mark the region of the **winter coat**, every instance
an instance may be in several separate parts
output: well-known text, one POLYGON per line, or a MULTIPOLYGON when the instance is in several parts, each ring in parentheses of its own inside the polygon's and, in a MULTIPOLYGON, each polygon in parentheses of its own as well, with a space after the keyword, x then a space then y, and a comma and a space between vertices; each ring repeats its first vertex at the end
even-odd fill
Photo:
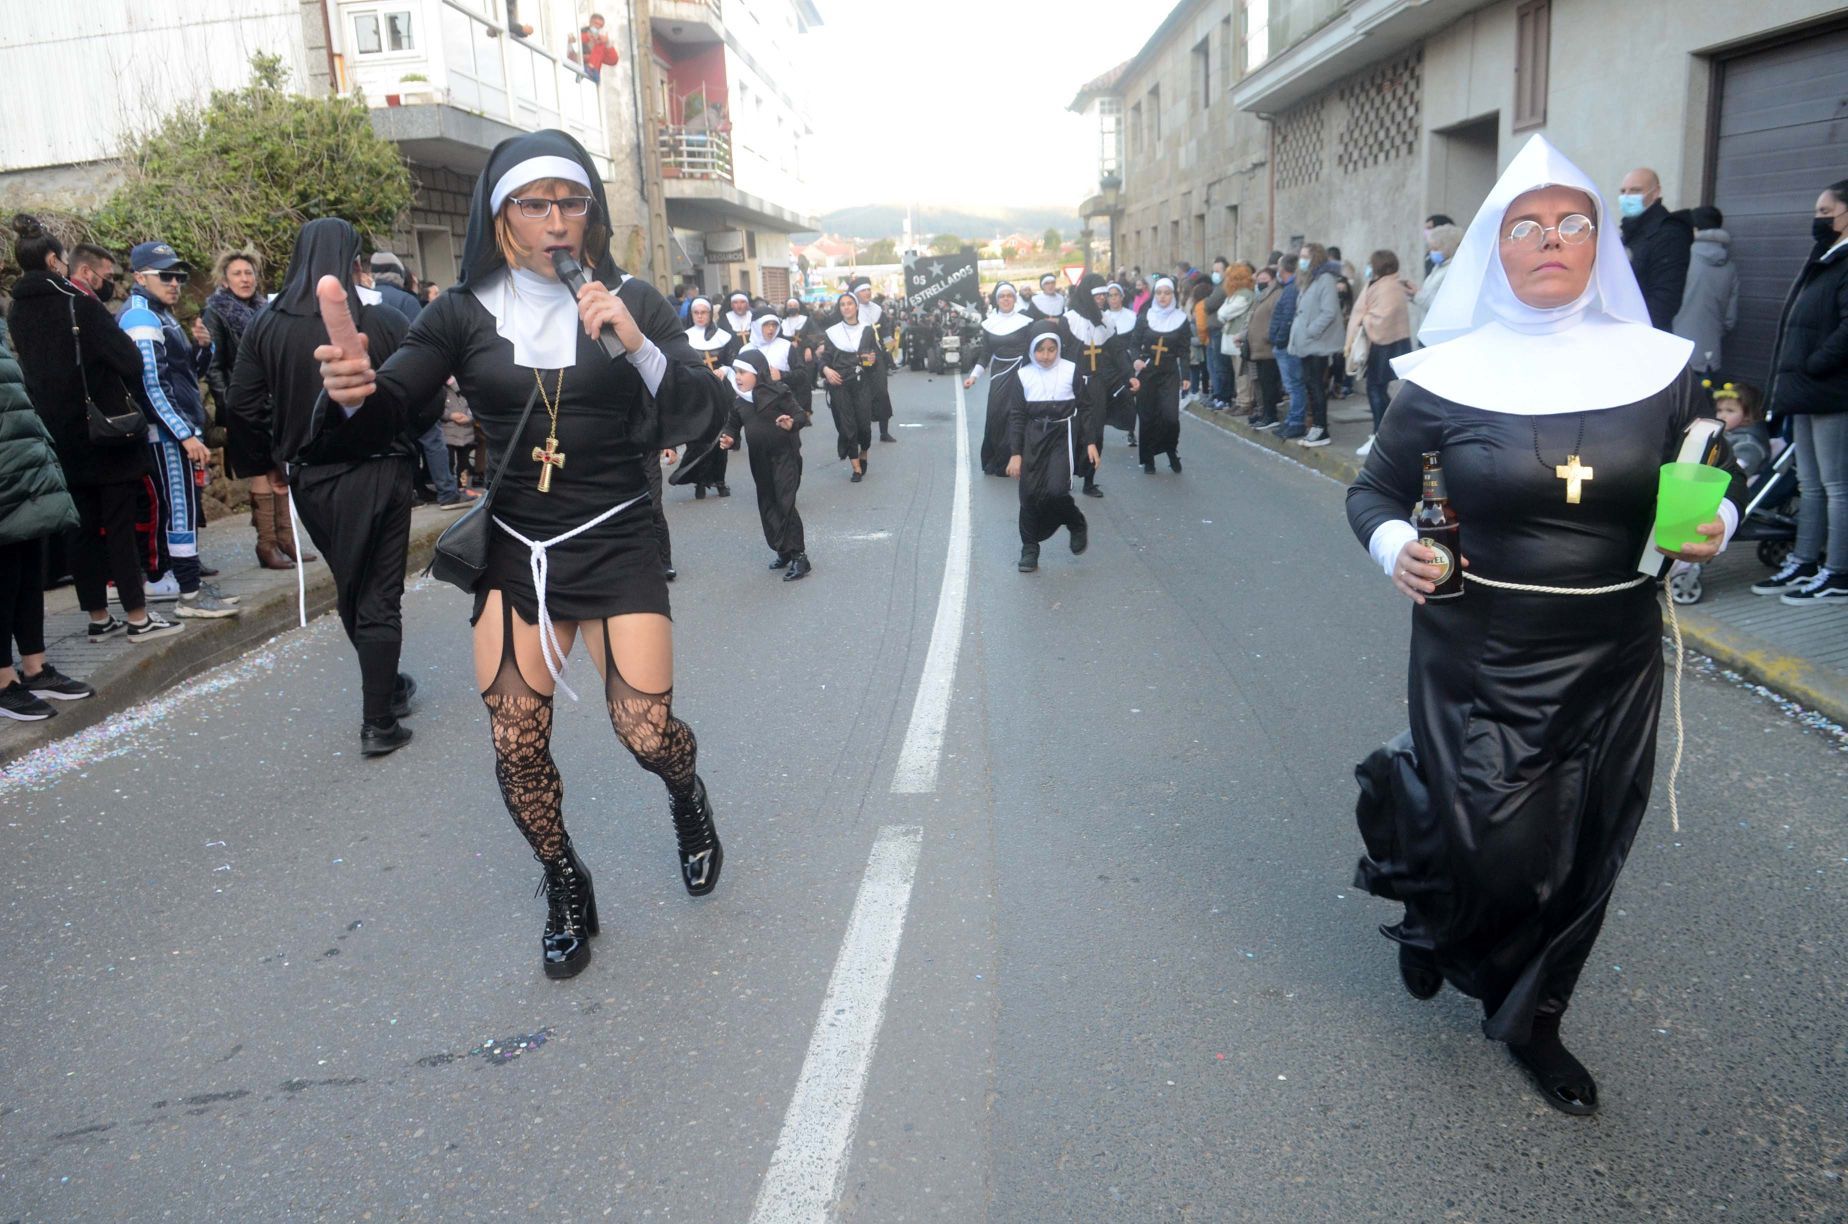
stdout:
POLYGON ((9 349, 0 342, 0 546, 39 539, 78 527, 79 519, 54 451, 51 438, 29 399, 22 371, 9 349))
POLYGON ((1246 338, 1245 349, 1248 360, 1275 360, 1274 347, 1269 337, 1273 316, 1282 295, 1280 290, 1273 286, 1269 291, 1257 294, 1253 300, 1245 333, 1246 338))
POLYGON ((441 421, 441 429, 444 442, 446 446, 465 447, 475 445, 475 427, 471 411, 466 400, 456 388, 445 385, 445 399, 441 421), (457 422, 451 419, 452 415, 462 415, 468 419, 463 422, 457 422))
POLYGON ((1749 481, 1756 478, 1770 461, 1770 437, 1768 427, 1762 422, 1753 422, 1740 428, 1725 431, 1725 438, 1731 449, 1734 460, 1749 481))
POLYGON ((1247 286, 1238 289, 1227 295, 1214 312, 1214 321, 1221 336, 1219 343, 1221 354, 1228 356, 1236 355, 1239 339, 1248 324, 1251 309, 1256 299, 1255 288, 1247 286))
POLYGON ((1415 349, 1423 346, 1417 337, 1451 265, 1449 260, 1433 268, 1422 285, 1414 293, 1408 306, 1408 325, 1415 349))
MULTIPOLYGON (((216 423, 226 424, 228 419, 229 390, 244 326, 248 326, 248 318, 241 327, 215 308, 209 298, 200 316, 211 338, 211 355, 203 377, 213 399, 216 423)), ((267 299, 259 293, 249 304, 253 310, 260 310, 267 299)))
POLYGON ((1292 325, 1298 306, 1300 288, 1304 283, 1304 277, 1296 276, 1283 285, 1276 295, 1277 301, 1273 307, 1266 333, 1268 341, 1273 349, 1288 349, 1292 325))
POLYGON ((1637 218, 1626 218, 1621 222, 1622 238, 1629 255, 1633 272, 1644 297, 1652 325, 1661 330, 1672 330, 1672 323, 1680 307, 1688 274, 1690 250, 1693 242, 1693 229, 1685 220, 1670 213, 1659 200, 1637 218))
POLYGON ((147 412, 141 391, 142 363, 140 353, 102 303, 63 278, 41 270, 25 273, 13 287, 14 300, 9 317, 16 357, 25 377, 26 391, 49 433, 69 487, 89 487, 139 480, 149 472, 151 452, 143 442, 97 443, 90 441, 84 387, 104 414, 119 415, 134 407, 147 412), (73 344, 70 319, 74 308, 79 334, 73 344), (83 358, 81 378, 77 362, 79 348, 83 358))
POLYGON ((1793 285, 1781 314, 1773 360, 1772 409, 1779 414, 1830 414, 1848 411, 1848 242, 1827 249, 1818 243, 1793 285))
POLYGON ((1347 331, 1347 346, 1351 349, 1355 338, 1364 329, 1370 344, 1383 346, 1408 339, 1410 335, 1409 316, 1410 291, 1405 281, 1394 274, 1371 282, 1362 292, 1351 315, 1347 331))
POLYGON ((1299 297, 1296 312, 1290 328, 1287 351, 1295 357, 1331 356, 1340 353, 1344 346, 1344 325, 1340 307, 1338 282, 1341 265, 1329 260, 1314 271, 1299 297))
POLYGON ((1676 335, 1695 342, 1691 368, 1704 373, 1723 369, 1722 339, 1733 330, 1738 318, 1739 286, 1738 270, 1730 258, 1730 236, 1724 229, 1696 230, 1681 305, 1671 328, 1676 335))

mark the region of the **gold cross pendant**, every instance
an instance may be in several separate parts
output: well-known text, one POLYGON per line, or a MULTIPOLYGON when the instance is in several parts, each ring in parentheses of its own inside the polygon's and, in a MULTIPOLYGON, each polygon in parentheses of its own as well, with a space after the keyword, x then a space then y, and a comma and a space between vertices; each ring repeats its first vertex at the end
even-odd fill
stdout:
POLYGON ((532 460, 543 465, 537 486, 540 492, 550 492, 554 468, 562 468, 565 464, 566 457, 565 453, 557 449, 557 439, 553 436, 548 435, 545 446, 541 448, 535 447, 532 452, 532 460))
POLYGON ((1594 478, 1594 469, 1582 465, 1580 455, 1569 455, 1567 463, 1555 467, 1557 478, 1567 481, 1566 500, 1568 504, 1576 505, 1581 503, 1582 485, 1594 478))

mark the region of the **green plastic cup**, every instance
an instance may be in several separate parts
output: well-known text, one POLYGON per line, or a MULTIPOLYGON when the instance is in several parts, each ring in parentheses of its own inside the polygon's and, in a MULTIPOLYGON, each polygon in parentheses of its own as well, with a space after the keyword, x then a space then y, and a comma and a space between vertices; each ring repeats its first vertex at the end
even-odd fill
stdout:
POLYGON ((1657 513, 1654 540, 1658 547, 1669 552, 1678 552, 1688 544, 1706 542, 1695 528, 1700 524, 1714 521, 1730 481, 1730 475, 1726 470, 1696 463, 1676 462, 1662 465, 1660 470, 1657 513))

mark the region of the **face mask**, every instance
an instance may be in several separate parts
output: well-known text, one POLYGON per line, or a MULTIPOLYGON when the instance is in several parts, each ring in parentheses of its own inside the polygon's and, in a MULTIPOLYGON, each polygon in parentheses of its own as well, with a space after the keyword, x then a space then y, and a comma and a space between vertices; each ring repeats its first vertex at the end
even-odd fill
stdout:
POLYGON ((1620 215, 1627 219, 1633 219, 1642 215, 1645 210, 1642 195, 1633 193, 1620 193, 1618 198, 1620 215))
POLYGON ((100 302, 107 303, 113 299, 116 287, 114 280, 106 280, 94 291, 95 295, 100 302))
POLYGON ((1812 221, 1812 237, 1817 242, 1827 242, 1834 243, 1840 236, 1835 229, 1835 219, 1826 217, 1814 217, 1812 221))
POLYGON ((1362 275, 1364 279, 1371 279, 1373 275, 1373 271, 1372 266, 1369 264, 1364 267, 1362 275))
POLYGON ((1440 250, 1433 250, 1430 255, 1432 266, 1435 267, 1443 264, 1446 258, 1445 253, 1440 250))
POLYGON ((1216 285, 1220 284, 1223 278, 1221 273, 1217 272, 1211 273, 1211 282, 1216 285))

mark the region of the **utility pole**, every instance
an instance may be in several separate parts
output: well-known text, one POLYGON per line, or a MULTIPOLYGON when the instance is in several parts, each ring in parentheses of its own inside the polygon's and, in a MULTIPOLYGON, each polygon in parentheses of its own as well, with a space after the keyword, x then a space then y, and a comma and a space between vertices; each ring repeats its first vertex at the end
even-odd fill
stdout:
POLYGON ((647 278, 665 293, 674 281, 658 139, 659 125, 665 118, 654 113, 658 90, 652 46, 651 0, 630 0, 630 35, 631 77, 637 126, 637 170, 643 206, 646 214, 647 278), (651 36, 644 41, 642 35, 646 30, 651 36))

